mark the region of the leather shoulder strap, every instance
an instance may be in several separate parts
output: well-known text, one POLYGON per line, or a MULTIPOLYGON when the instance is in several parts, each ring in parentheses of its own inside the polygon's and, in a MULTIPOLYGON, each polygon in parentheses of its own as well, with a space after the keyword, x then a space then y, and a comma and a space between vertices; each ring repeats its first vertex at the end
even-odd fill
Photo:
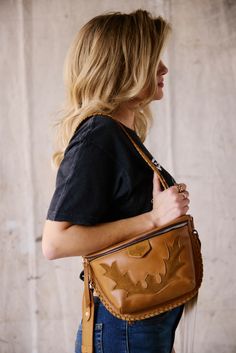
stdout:
POLYGON ((126 130, 124 126, 118 122, 118 123, 122 129, 128 137, 136 149, 149 166, 153 171, 157 173, 159 179, 164 188, 165 189, 169 188, 169 187, 166 181, 160 172, 150 160, 147 156, 143 151, 133 139, 130 135, 126 130))
POLYGON ((157 173, 159 179, 164 189, 168 189, 169 187, 169 186, 164 178, 158 169, 154 165, 142 150, 133 139, 122 124, 117 120, 112 117, 111 115, 97 112, 99 113, 95 113, 94 115, 100 115, 107 118, 111 119, 117 123, 119 123, 118 124, 127 136, 138 152, 141 156, 146 162, 153 171, 157 173))

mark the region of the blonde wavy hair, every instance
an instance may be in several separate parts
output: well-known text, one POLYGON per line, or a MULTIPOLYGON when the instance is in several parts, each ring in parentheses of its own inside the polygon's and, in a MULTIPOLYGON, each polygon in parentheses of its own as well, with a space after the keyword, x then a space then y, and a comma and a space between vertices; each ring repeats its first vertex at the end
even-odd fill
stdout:
POLYGON ((156 91, 157 83, 157 71, 162 51, 165 45, 168 34, 171 30, 170 24, 160 16, 154 18, 148 11, 140 10, 127 14, 116 12, 109 13, 97 16, 84 25, 74 38, 66 56, 64 66, 64 81, 66 89, 66 100, 62 109, 58 111, 62 116, 54 125, 57 129, 56 137, 57 149, 52 158, 53 165, 58 167, 63 159, 65 150, 76 129, 84 119, 94 114, 98 113, 111 115, 117 111, 121 104, 134 100, 143 89, 147 93, 144 98, 135 109, 135 130, 141 140, 145 140, 151 117, 149 105, 156 91))

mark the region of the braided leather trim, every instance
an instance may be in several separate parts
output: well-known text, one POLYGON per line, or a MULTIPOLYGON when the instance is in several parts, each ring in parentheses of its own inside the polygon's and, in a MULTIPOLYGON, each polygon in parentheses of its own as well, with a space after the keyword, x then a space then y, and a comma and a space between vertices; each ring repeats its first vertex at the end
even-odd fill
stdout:
POLYGON ((168 311, 185 303, 193 298, 198 292, 198 288, 186 295, 180 299, 174 301, 170 304, 161 306, 160 308, 152 310, 145 314, 132 314, 134 315, 128 314, 121 314, 117 312, 112 308, 110 304, 102 294, 96 286, 93 288, 95 289, 98 296, 101 300, 104 305, 110 313, 111 313, 116 317, 123 320, 130 321, 135 321, 144 319, 149 318, 162 313, 168 311))

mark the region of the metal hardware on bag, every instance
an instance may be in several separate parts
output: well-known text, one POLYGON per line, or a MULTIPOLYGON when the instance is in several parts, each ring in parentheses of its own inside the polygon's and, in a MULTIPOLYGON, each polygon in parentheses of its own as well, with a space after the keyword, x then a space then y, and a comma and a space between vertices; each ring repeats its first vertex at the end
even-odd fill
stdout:
POLYGON ((197 240, 200 247, 201 249, 201 241, 197 230, 195 229, 194 228, 193 233, 196 237, 197 240))
POLYGON ((87 258, 83 257, 82 259, 82 262, 85 268, 86 265, 88 276, 88 281, 89 289, 93 290, 94 288, 90 273, 90 264, 87 258))
POLYGON ((94 286, 92 280, 90 278, 89 283, 89 287, 92 291, 94 288, 94 286))
POLYGON ((196 237, 199 242, 200 242, 199 234, 197 230, 195 229, 193 229, 193 233, 196 237))

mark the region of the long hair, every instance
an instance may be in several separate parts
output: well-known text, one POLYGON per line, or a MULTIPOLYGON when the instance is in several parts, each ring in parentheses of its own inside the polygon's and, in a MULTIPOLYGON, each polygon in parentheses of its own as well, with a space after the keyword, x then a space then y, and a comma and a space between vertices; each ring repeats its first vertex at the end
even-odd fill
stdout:
POLYGON ((157 71, 162 51, 171 28, 170 24, 160 16, 154 17, 145 10, 138 10, 129 14, 114 12, 97 16, 84 25, 74 38, 66 56, 64 66, 64 81, 66 89, 66 98, 64 106, 61 110, 62 117, 54 124, 57 129, 57 149, 53 156, 53 164, 58 167, 63 158, 65 150, 76 129, 85 118, 99 112, 99 113, 112 115, 122 103, 134 100, 143 89, 147 93, 135 110, 134 128, 141 140, 144 141, 151 118, 149 105, 155 93, 157 85, 157 71))

